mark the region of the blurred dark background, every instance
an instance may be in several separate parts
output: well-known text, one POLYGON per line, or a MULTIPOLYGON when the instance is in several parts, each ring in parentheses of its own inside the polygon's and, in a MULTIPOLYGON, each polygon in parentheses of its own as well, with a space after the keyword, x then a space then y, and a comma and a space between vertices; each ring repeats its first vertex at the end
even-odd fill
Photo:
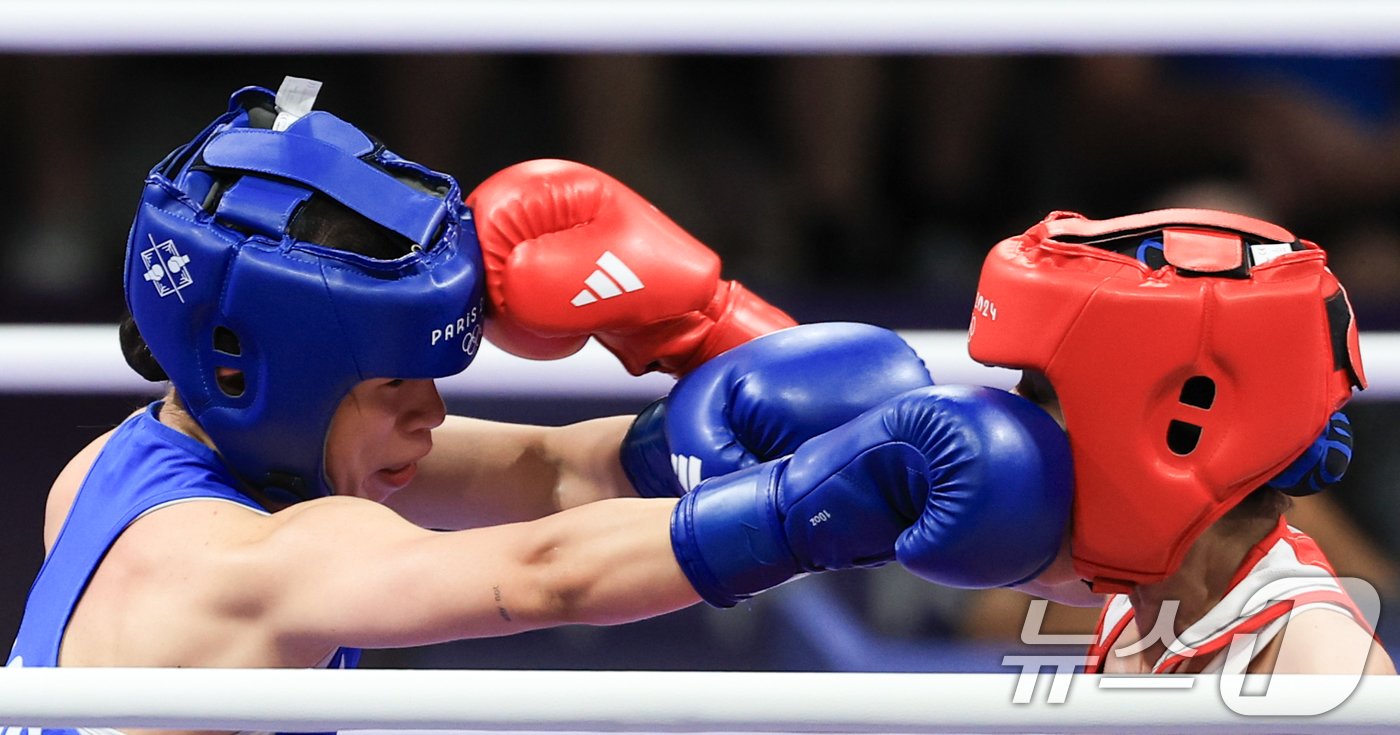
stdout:
MULTIPOLYGON (((318 104, 376 134, 398 153, 457 175, 467 189, 504 165, 539 157, 575 158, 616 175, 722 255, 726 272, 803 321, 863 320, 898 329, 965 329, 982 254, 999 239, 1022 231, 1055 208, 1103 218, 1162 206, 1215 206, 1273 220, 1329 249, 1333 269, 1348 287, 1363 332, 1400 330, 1400 63, 1392 57, 1303 56, 855 55, 465 54, 449 55, 0 55, 0 139, 8 143, 0 192, 0 323, 114 323, 122 311, 120 274, 125 235, 144 173, 223 109, 231 91, 251 83, 276 88, 284 74, 324 81, 318 104)), ((731 612, 696 608, 653 621, 606 629, 573 628, 409 651, 372 653, 369 665, 516 668, 997 670, 1002 654, 1013 652, 1027 603, 1016 593, 969 594, 937 589, 893 569, 801 580, 731 612)), ((0 534, 0 644, 12 640, 29 582, 41 561, 40 527, 47 486, 72 453, 144 401, 143 396, 0 395, 7 499, 0 534)), ((1319 537, 1341 572, 1367 578, 1391 604, 1400 598, 1397 405, 1373 400, 1349 408, 1358 435, 1357 460, 1341 491, 1301 502, 1290 519, 1319 537)), ((487 418, 553 424, 642 408, 626 402, 548 400, 457 403, 453 410, 487 418)), ((1095 615, 1055 609, 1056 631, 1090 630, 1095 615)), ((1382 635, 1397 627, 1385 613, 1382 635)))

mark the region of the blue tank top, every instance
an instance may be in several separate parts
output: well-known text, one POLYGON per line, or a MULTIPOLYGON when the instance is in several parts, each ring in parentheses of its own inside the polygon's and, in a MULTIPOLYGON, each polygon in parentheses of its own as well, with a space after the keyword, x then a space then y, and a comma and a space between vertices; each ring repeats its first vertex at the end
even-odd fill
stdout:
MULTIPOLYGON (((18 635, 7 662, 7 666, 56 667, 63 634, 77 603, 101 560, 122 531, 140 516, 163 505, 193 499, 220 499, 262 512, 255 502, 237 490, 237 481, 212 449, 191 437, 159 422, 160 401, 120 425, 100 452, 79 489, 58 536, 30 591, 18 635)), ((352 668, 359 663, 360 649, 340 648, 331 658, 326 668, 352 668)), ((46 734, 76 735, 74 730, 44 730, 46 734)))

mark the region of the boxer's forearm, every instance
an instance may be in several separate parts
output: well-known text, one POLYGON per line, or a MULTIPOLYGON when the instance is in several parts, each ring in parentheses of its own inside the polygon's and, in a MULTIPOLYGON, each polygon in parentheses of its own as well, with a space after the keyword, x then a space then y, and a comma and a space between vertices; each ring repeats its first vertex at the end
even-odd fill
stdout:
POLYGON ((592 420, 561 427, 524 426, 450 416, 434 433, 434 449, 420 464, 419 475, 409 487, 389 499, 388 505, 409 519, 425 527, 453 530, 532 520, 604 498, 635 495, 618 462, 618 447, 632 417, 623 416, 592 420))
POLYGON ((692 605, 701 599, 679 568, 673 553, 669 526, 675 500, 626 498, 607 500, 574 508, 528 524, 519 524, 520 553, 512 570, 499 581, 502 602, 510 616, 527 627, 545 627, 569 623, 618 624, 646 618, 692 605))

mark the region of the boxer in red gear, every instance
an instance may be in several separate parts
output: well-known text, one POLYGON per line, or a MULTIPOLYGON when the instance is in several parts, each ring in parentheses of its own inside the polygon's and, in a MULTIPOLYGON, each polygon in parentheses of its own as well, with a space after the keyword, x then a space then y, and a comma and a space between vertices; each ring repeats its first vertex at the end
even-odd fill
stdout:
POLYGON ((533 359, 558 359, 575 353, 593 336, 621 360, 628 371, 636 376, 655 370, 681 376, 714 356, 764 334, 795 325, 795 320, 735 282, 720 278, 720 258, 631 189, 610 176, 583 164, 559 160, 533 160, 509 167, 488 178, 466 198, 473 211, 486 266, 490 317, 485 328, 487 338, 509 353, 533 359))
POLYGON ((1075 584, 1083 591, 1111 593, 1085 666, 1089 674, 1395 674, 1393 662, 1375 635, 1363 601, 1342 583, 1315 543, 1284 520, 1290 496, 1313 493, 1340 478, 1350 457, 1350 436, 1341 408, 1364 382, 1355 317, 1321 247, 1271 223, 1215 210, 1173 209, 1097 221, 1071 212, 1054 212, 1029 230, 995 245, 984 263, 970 329, 969 354, 980 362, 1023 370, 1016 392, 1041 406, 1065 427, 1074 460, 1074 510, 1069 545, 1027 591, 1056 591, 1064 601, 1075 584))

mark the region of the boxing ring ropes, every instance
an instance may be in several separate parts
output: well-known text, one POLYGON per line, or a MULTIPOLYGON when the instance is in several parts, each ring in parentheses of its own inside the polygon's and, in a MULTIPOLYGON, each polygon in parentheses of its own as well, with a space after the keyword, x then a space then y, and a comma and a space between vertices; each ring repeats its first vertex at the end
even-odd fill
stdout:
MULTIPOLYGON (((0 719, 41 725, 313 731, 338 730, 443 730, 486 732, 531 730, 544 732, 1035 733, 1376 733, 1394 730, 1400 678, 1366 679, 1353 691, 1351 677, 1274 677, 1268 695, 1309 703, 1351 692, 1339 707, 1319 716, 1247 716, 1229 710, 1220 690, 1233 685, 1239 693, 1242 677, 1209 678, 1153 677, 1152 681, 1197 684, 1189 690, 1177 686, 1134 689, 1105 686, 1124 677, 1074 676, 1067 704, 1011 704, 1018 678, 1006 675, 678 672, 133 669, 0 669, 0 719)), ((6 735, 30 735, 11 728, 6 735)))
MULTIPOLYGON (((1166 733, 1371 733, 1400 729, 1400 678, 1284 677, 1246 682, 1237 677, 1104 677, 1056 672, 1009 674, 137 669, 0 669, 0 735, 29 735, 25 727, 93 727, 308 731, 339 730, 884 733, 1166 733)), ((467 4, 429 0, 251 0, 173 5, 166 0, 52 0, 0 4, 0 53, 351 52, 436 51, 785 53, 790 52, 1201 52, 1216 51, 1392 54, 1400 52, 1400 5, 1383 0, 1106 1, 1102 0, 800 0, 675 0, 647 3, 630 0, 481 0, 467 4)), ((112 325, 0 326, 0 393, 143 394, 156 390, 122 365, 112 325)), ((522 362, 487 346, 471 371, 440 383, 445 396, 651 398, 669 389, 669 377, 629 377, 606 352, 592 343, 575 357, 552 363, 522 362)), ((977 365, 967 358, 963 332, 911 332, 905 334, 942 382, 1010 386, 1014 374, 977 365)), ((1362 348, 1372 386, 1360 400, 1400 398, 1400 333, 1363 335, 1362 348)))
POLYGON ((552 52, 644 51, 743 53, 804 52, 895 52, 1260 51, 1390 53, 1400 46, 1400 9, 1385 0, 1135 0, 1129 3, 1106 0, 747 0, 669 0, 660 3, 629 0, 476 0, 464 4, 427 0, 396 0, 390 10, 376 0, 241 0, 237 3, 187 3, 176 6, 166 0, 47 0, 42 3, 0 3, 0 50, 23 52, 103 52, 427 51, 444 50, 552 52))
MULTIPOLYGON (((1052 657, 1041 666, 1022 666, 1020 674, 493 671, 132 669, 52 669, 0 668, 0 722, 12 725, 0 735, 27 735, 25 727, 140 727, 295 731, 350 730, 424 730, 540 732, 1041 733, 1255 733, 1371 733, 1400 727, 1400 678, 1366 679, 1353 689, 1355 677, 1278 677, 1246 683, 1238 677, 1103 677, 1056 671, 1065 659, 1052 657), (1281 704, 1324 713, 1313 716, 1240 714, 1281 704)), ((0 325, 0 393, 150 394, 160 389, 127 370, 115 345, 115 325, 0 325)), ((658 375, 630 377, 610 354, 592 341, 576 356, 553 362, 522 361, 487 344, 470 371, 439 382, 445 396, 649 399, 667 392, 673 379, 658 375)), ((1010 386, 1015 373, 974 364, 967 355, 962 331, 902 331, 941 382, 1010 386)), ((1371 384, 1361 400, 1400 398, 1400 334, 1371 333, 1361 339, 1371 384)), ((814 607, 808 626, 826 627, 835 647, 869 646, 869 641, 843 640, 814 607)))
MULTIPOLYGON (((42 325, 0 324, 0 393, 153 395, 164 389, 137 376, 125 364, 116 345, 116 325, 42 325)), ((578 353, 561 361, 534 361, 515 358, 486 343, 469 371, 437 381, 444 398, 531 398, 649 400, 667 393, 674 379, 655 373, 639 377, 628 375, 614 357, 592 340, 578 353)), ((965 331, 901 331, 901 336, 917 351, 939 382, 1011 388, 1019 374, 1014 371, 980 365, 967 357, 965 331)), ((1400 399, 1400 333, 1361 333, 1361 349, 1370 386, 1354 400, 1400 399)))

